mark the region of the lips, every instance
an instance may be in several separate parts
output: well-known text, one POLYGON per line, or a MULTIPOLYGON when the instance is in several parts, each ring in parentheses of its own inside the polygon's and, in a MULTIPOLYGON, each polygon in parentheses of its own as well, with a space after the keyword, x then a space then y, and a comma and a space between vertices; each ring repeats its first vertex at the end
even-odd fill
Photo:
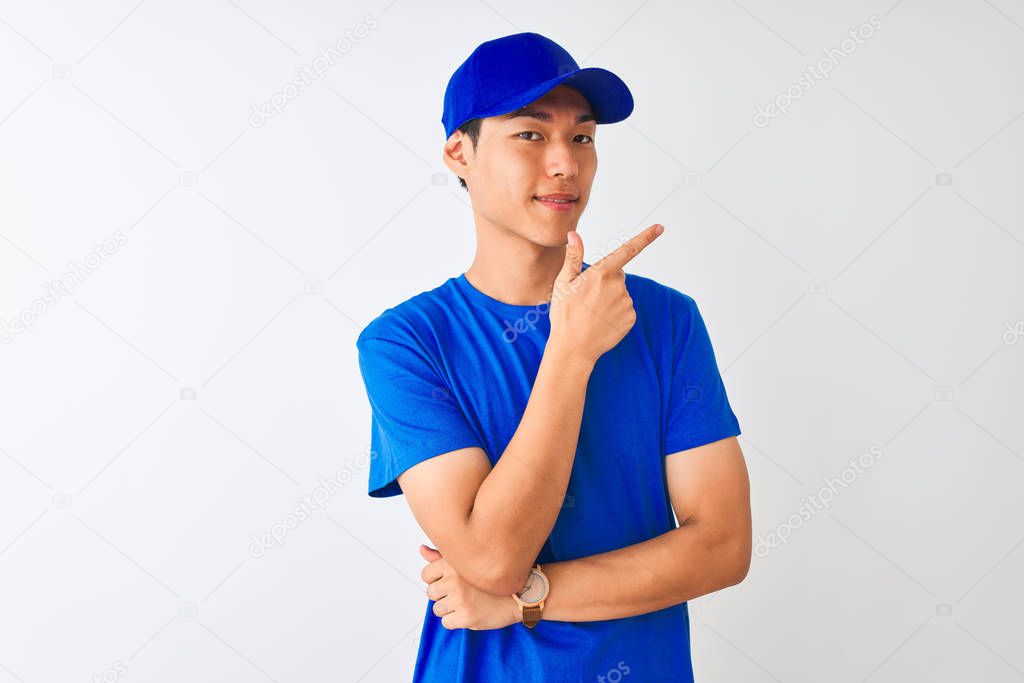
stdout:
POLYGON ((538 195, 534 196, 534 200, 538 201, 542 205, 552 210, 560 212, 573 211, 578 201, 578 195, 569 193, 550 193, 552 194, 538 195))
POLYGON ((533 199, 543 206, 553 211, 560 212, 574 212, 579 196, 565 193, 556 193, 554 194, 535 196, 533 199))

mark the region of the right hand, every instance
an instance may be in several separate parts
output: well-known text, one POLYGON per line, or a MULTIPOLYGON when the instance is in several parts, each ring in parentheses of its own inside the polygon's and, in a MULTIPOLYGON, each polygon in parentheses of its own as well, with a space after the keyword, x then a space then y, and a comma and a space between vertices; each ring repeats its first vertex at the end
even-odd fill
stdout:
POLYGON ((565 262, 554 283, 549 312, 551 327, 549 341, 564 345, 569 353, 578 354, 592 363, 613 347, 629 332, 636 320, 636 313, 626 287, 623 266, 638 254, 658 236, 662 224, 654 224, 633 237, 617 249, 582 271, 583 245, 580 236, 574 231, 568 232, 565 262))

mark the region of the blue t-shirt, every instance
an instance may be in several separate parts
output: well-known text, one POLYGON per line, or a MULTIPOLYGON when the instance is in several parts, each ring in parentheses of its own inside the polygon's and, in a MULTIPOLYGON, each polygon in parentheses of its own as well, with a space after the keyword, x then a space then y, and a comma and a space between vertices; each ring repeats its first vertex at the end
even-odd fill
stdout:
MULTIPOLYGON (((704 321, 693 298, 646 277, 627 273, 625 283, 638 316, 635 325, 616 346, 598 358, 589 379, 574 464, 562 509, 536 561, 545 564, 588 556, 646 541, 676 527, 666 483, 663 456, 740 434, 739 422, 731 409, 704 321)), ((400 495, 397 476, 422 460, 460 448, 480 446, 494 466, 515 433, 527 403, 551 328, 546 306, 511 305, 482 293, 461 274, 384 311, 361 331, 357 341, 360 368, 371 408, 370 497, 400 495)), ((592 622, 541 621, 531 630, 520 624, 493 630, 445 629, 428 598, 413 683, 490 683, 514 679, 526 683, 580 683, 601 680, 692 682, 688 611, 686 603, 634 617, 592 622)))

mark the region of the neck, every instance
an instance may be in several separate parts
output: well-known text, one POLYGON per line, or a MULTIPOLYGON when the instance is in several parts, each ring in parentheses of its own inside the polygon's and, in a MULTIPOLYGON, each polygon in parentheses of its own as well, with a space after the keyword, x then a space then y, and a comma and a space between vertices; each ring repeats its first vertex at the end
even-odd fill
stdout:
POLYGON ((550 301, 553 285, 565 259, 565 241, 555 247, 536 243, 491 222, 476 214, 477 247, 473 262, 465 272, 466 279, 478 290, 502 302, 515 305, 536 305, 550 301))

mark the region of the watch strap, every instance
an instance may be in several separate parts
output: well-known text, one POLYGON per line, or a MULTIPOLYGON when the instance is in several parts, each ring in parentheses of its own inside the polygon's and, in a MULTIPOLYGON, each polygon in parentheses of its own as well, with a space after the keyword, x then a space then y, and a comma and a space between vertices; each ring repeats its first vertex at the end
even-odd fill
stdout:
POLYGON ((542 611, 542 605, 537 605, 535 606, 522 608, 522 622, 527 628, 532 628, 541 621, 542 611))

